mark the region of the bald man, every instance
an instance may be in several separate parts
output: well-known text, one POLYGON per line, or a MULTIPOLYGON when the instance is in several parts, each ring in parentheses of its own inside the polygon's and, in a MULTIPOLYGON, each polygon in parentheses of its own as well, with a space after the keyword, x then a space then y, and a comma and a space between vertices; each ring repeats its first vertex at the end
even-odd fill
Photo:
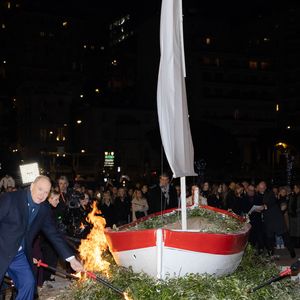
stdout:
POLYGON ((49 194, 51 187, 51 182, 49 178, 45 176, 38 176, 31 185, 29 189, 20 190, 15 192, 2 194, 0 198, 0 285, 6 272, 7 272, 12 279, 18 291, 16 300, 29 300, 34 299, 35 285, 35 280, 32 269, 32 257, 31 252, 33 240, 40 230, 42 231, 52 244, 61 257, 70 262, 72 268, 77 272, 83 271, 83 267, 79 261, 75 258, 74 254, 57 230, 54 222, 52 218, 49 206, 44 202, 49 194))

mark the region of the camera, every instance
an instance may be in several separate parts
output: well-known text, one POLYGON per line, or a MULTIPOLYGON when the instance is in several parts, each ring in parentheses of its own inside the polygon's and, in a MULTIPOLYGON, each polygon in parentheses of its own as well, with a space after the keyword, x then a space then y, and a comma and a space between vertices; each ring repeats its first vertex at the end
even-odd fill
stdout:
POLYGON ((80 206, 80 200, 83 199, 84 199, 84 193, 78 192, 79 191, 74 191, 71 195, 70 197, 69 204, 68 203, 69 208, 73 209, 81 207, 80 206))

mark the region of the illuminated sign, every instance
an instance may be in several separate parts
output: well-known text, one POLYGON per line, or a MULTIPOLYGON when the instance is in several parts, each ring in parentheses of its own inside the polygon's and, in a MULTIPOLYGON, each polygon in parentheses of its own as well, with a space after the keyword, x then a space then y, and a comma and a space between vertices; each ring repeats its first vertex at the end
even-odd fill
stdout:
POLYGON ((40 175, 39 170, 38 163, 30 163, 32 164, 28 164, 20 165, 20 170, 23 184, 28 184, 34 181, 36 177, 40 175))
POLYGON ((104 167, 114 167, 114 163, 115 157, 114 152, 104 152, 104 167))

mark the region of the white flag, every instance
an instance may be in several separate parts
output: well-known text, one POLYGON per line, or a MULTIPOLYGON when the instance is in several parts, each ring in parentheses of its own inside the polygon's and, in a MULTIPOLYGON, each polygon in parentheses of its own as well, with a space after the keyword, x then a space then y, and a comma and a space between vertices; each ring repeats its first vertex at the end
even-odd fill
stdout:
POLYGON ((162 0, 160 28, 160 41, 161 55, 158 80, 157 93, 157 100, 158 114, 161 137, 165 152, 174 177, 195 176, 194 167, 194 152, 188 117, 187 101, 185 83, 185 70, 183 41, 182 18, 182 7, 181 0, 162 0))

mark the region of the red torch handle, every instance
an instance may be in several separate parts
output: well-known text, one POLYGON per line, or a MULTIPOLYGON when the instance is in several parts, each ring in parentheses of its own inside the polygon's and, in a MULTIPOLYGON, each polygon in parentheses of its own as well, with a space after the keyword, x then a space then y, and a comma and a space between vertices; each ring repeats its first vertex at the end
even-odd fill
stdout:
POLYGON ((286 269, 281 272, 280 272, 279 276, 284 277, 284 276, 288 276, 292 274, 291 268, 288 268, 286 269))
POLYGON ((44 263, 40 260, 37 262, 37 267, 43 267, 47 268, 50 266, 48 264, 44 263))

